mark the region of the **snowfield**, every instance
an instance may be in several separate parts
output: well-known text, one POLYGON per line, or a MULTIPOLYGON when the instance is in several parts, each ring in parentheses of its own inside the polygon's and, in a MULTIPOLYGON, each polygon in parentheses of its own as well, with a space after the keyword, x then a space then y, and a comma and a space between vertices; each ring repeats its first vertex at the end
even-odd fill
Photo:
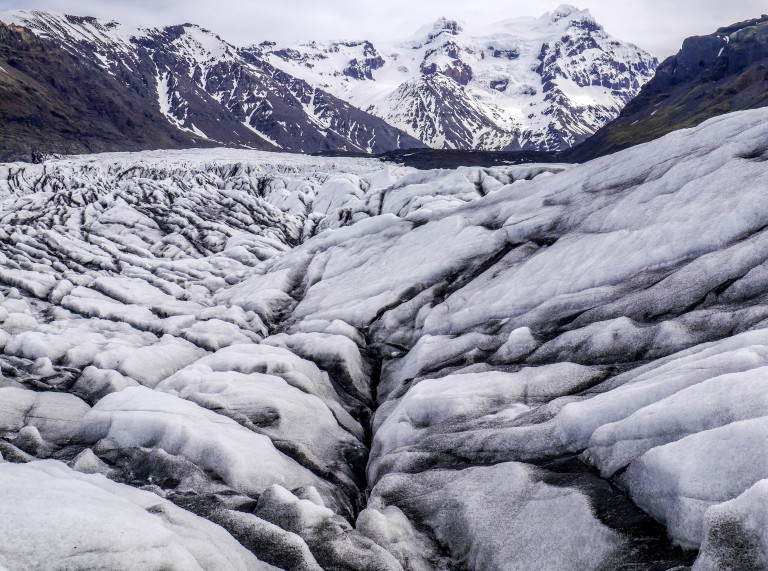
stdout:
POLYGON ((657 141, 582 165, 537 165, 421 171, 367 159, 341 159, 227 150, 109 154, 0 166, 0 564, 7 570, 173 569, 446 570, 767 569, 768 565, 768 397, 768 109, 730 114, 657 141))

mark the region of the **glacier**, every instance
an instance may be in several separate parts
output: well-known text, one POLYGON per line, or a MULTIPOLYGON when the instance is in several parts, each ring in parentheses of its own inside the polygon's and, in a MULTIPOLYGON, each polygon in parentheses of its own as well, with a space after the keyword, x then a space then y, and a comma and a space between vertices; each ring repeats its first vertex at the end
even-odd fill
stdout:
POLYGON ((732 113, 640 146, 580 165, 521 165, 424 171, 371 159, 317 157, 228 149, 103 154, 0 165, 0 530, 0 569, 227 569, 470 570, 767 569, 768 402, 765 398, 768 340, 768 109, 732 113))

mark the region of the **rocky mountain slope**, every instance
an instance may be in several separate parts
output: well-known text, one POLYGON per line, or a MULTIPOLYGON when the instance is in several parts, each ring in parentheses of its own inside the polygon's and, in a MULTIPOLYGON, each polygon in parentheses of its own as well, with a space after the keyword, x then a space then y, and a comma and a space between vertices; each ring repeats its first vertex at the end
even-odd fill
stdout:
MULTIPOLYGON (((0 20, 24 26, 66 54, 67 67, 51 67, 52 62, 33 50, 25 54, 37 77, 49 78, 52 105, 65 108, 69 103, 65 81, 73 66, 79 66, 78 78, 92 84, 106 84, 134 103, 133 113, 165 118, 160 128, 144 124, 147 139, 153 139, 156 130, 173 132, 185 145, 166 144, 153 140, 154 146, 225 146, 307 152, 334 150, 377 152, 400 148, 421 146, 420 142, 391 127, 384 121, 359 110, 331 95, 279 70, 252 54, 240 51, 214 34, 191 24, 158 29, 128 27, 112 22, 41 12, 11 12, 0 15, 0 20)), ((95 113, 117 117, 116 121, 128 122, 133 116, 107 101, 91 101, 95 113)), ((17 116, 37 116, 39 108, 4 103, 9 122, 17 121, 17 116)), ((64 134, 81 129, 78 113, 70 112, 64 134)), ((106 143, 96 150, 125 150, 125 146, 106 143)), ((14 70, 15 57, 0 64, 14 70)), ((141 142, 132 147, 152 148, 153 144, 141 142)), ((129 130, 123 137, 133 137, 129 130)))
POLYGON ((664 61, 658 68, 656 75, 624 109, 616 120, 600 130, 584 144, 565 153, 563 160, 584 161, 657 138, 678 129, 693 127, 712 117, 735 111, 768 106, 768 15, 760 18, 727 26, 707 36, 697 36, 686 39, 679 53, 664 61))
POLYGON ((0 139, 0 160, 19 158, 29 160, 36 151, 52 153, 80 153, 104 151, 115 149, 136 150, 155 147, 174 148, 209 145, 205 139, 178 130, 163 116, 149 90, 139 83, 135 89, 127 89, 119 79, 106 74, 91 60, 74 56, 58 44, 38 37, 24 29, 0 24, 0 124, 2 132, 0 139))
POLYGON ((379 46, 367 41, 312 42, 287 46, 267 42, 252 48, 250 52, 266 56, 273 65, 326 90, 356 106, 382 118, 434 148, 498 150, 559 150, 581 141, 613 118, 653 75, 657 61, 639 48, 610 37, 588 12, 565 4, 539 18, 510 19, 484 28, 467 30, 458 22, 442 18, 420 30, 412 39, 379 46))
POLYGON ((768 296, 768 109, 735 113, 581 166, 550 165, 422 171, 362 159, 320 158, 242 151, 165 152, 115 155, 0 166, 0 455, 0 568, 134 569, 558 570, 681 570, 766 569, 766 535, 768 296))

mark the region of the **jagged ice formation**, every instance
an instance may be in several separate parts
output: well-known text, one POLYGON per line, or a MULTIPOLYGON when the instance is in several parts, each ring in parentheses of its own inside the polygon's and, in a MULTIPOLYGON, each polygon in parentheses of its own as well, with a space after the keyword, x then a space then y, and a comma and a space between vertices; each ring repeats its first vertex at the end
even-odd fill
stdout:
POLYGON ((210 151, 105 155, 0 167, 0 292, 0 372, 0 531, 14 540, 0 548, 0 566, 8 568, 285 569, 721 569, 737 560, 742 568, 765 568, 766 405, 763 376, 768 362, 768 241, 768 111, 754 110, 716 118, 699 127, 579 166, 553 165, 423 172, 367 160, 313 158, 242 151, 210 151))

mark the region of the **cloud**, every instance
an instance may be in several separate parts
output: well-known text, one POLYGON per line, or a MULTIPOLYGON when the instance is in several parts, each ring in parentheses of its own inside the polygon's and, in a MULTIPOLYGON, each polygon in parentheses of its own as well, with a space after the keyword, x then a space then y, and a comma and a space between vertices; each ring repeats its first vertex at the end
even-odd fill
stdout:
MULTIPOLYGON (((284 0, 280 2, 229 0, 133 0, 129 3, 112 0, 0 0, 0 10, 19 9, 37 9, 96 16, 138 25, 153 26, 192 22, 212 30, 231 42, 238 44, 250 44, 269 39, 281 42, 293 42, 301 39, 362 38, 378 41, 407 37, 424 24, 443 16, 479 24, 520 16, 537 16, 556 7, 558 2, 543 3, 539 0, 510 0, 502 4, 497 0, 390 0, 386 2, 379 0, 284 0)), ((580 7, 589 8, 600 23, 617 38, 634 43, 661 58, 677 52, 685 36, 710 33, 719 27, 768 12, 768 0, 646 0, 619 2, 612 0, 581 0, 580 7)))

